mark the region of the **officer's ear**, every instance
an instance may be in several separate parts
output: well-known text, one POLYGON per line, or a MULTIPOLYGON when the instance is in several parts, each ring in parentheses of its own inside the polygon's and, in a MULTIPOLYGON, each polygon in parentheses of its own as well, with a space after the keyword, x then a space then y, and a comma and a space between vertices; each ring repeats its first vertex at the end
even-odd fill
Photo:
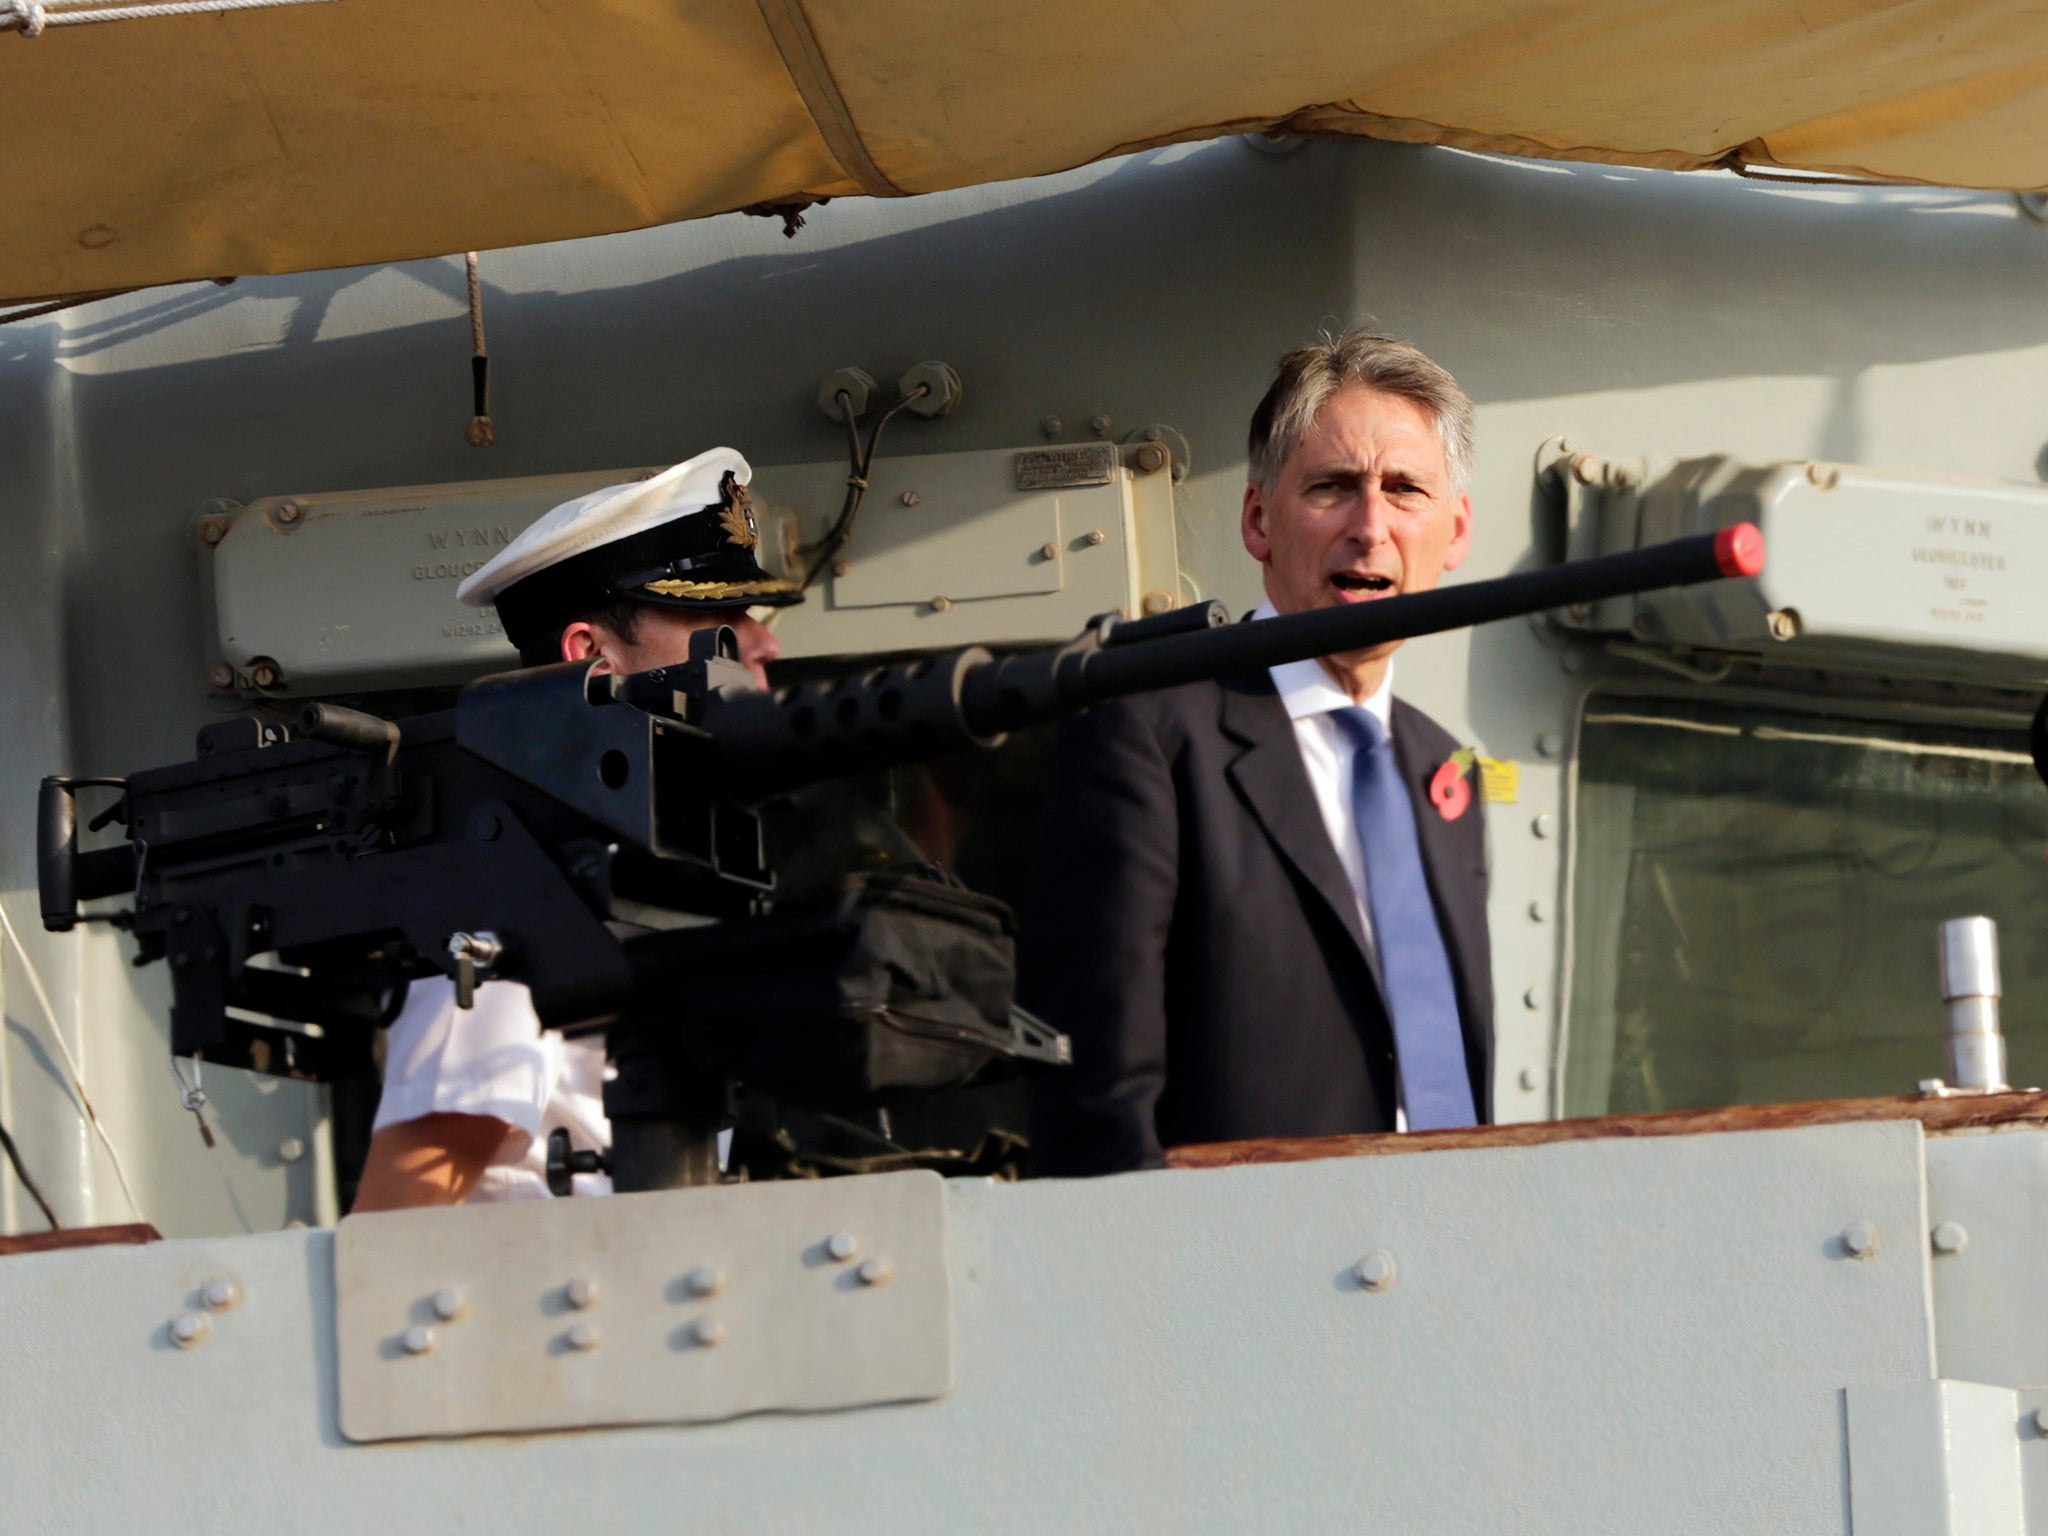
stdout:
POLYGON ((561 656, 564 661, 596 661, 602 670, 611 671, 610 659, 604 655, 603 638, 595 625, 586 620, 579 620, 566 625, 561 634, 561 656))

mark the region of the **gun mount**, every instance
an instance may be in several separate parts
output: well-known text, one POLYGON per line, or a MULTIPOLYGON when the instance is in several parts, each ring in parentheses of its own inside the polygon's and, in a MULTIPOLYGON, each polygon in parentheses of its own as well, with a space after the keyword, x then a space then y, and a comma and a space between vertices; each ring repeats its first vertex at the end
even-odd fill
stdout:
POLYGON ((857 880, 830 908, 775 909, 757 807, 802 784, 999 742, 1006 733, 1125 695, 1642 590, 1758 574, 1762 537, 1743 525, 1646 549, 1425 593, 1229 626, 1215 603, 1135 622, 1104 617, 1071 643, 1001 657, 977 647, 761 693, 737 663, 730 630, 701 631, 685 664, 626 677, 567 664, 483 678, 462 691, 454 709, 397 723, 324 704, 307 705, 290 725, 251 716, 206 727, 195 760, 114 780, 47 777, 41 789, 39 867, 43 923, 54 932, 102 919, 134 933, 140 963, 167 960, 173 975, 172 1054, 281 1075, 328 1081, 368 1075, 374 1029, 394 1017, 410 980, 443 974, 464 1004, 483 978, 521 981, 548 1027, 604 1034, 618 1075, 607 1087, 616 1186, 632 1190, 715 1179, 712 1140, 734 1081, 819 1109, 964 1082, 1000 1063, 1060 1063, 1065 1040, 1013 1006, 1011 917, 999 904, 916 874, 857 880), (81 853, 75 800, 89 787, 121 791, 89 828, 120 822, 126 842, 81 853), (132 908, 84 918, 79 903, 124 894, 132 908))

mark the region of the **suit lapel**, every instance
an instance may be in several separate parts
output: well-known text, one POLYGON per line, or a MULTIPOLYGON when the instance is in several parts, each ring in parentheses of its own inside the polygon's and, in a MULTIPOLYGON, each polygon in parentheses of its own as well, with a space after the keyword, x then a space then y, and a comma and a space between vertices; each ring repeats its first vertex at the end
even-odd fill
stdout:
POLYGON ((1332 844, 1297 744, 1293 725, 1266 672, 1222 681, 1221 729, 1245 748, 1229 765, 1226 772, 1262 830, 1300 877, 1319 895, 1350 936, 1363 959, 1365 943, 1355 895, 1332 844))
MULTIPOLYGON (((1420 737, 1413 710, 1397 698, 1392 702, 1392 739, 1401 773, 1415 807, 1418 837, 1424 868, 1456 975, 1462 979, 1482 974, 1474 959, 1488 941, 1484 931, 1474 931, 1472 903, 1453 899, 1451 894, 1474 879, 1468 830, 1442 817, 1429 797, 1429 782, 1443 762, 1420 737)), ((1481 813, 1476 785, 1465 816, 1478 817, 1481 813)))

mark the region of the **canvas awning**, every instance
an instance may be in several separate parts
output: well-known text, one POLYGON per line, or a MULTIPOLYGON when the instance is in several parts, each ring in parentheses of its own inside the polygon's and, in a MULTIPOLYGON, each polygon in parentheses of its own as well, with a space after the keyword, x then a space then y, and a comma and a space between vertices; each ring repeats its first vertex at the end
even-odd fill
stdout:
POLYGON ((2048 9, 2028 0, 1712 0, 1435 0, 1160 0, 1106 5, 1097 0, 329 0, 323 3, 0 34, 0 297, 70 294, 199 278, 335 267, 598 234, 806 195, 905 195, 1054 171, 1142 147, 1251 130, 1350 135, 1680 169, 1734 161, 1940 184, 2017 189, 2048 185, 2048 9))

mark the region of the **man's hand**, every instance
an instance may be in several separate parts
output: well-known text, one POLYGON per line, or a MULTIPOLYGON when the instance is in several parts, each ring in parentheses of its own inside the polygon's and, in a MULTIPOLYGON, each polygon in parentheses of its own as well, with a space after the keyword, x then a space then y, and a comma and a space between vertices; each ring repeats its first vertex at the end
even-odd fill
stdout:
POLYGON ((511 1127, 496 1117, 451 1113, 436 1113, 382 1128, 373 1135, 351 1214, 462 1203, 475 1187, 511 1127))

